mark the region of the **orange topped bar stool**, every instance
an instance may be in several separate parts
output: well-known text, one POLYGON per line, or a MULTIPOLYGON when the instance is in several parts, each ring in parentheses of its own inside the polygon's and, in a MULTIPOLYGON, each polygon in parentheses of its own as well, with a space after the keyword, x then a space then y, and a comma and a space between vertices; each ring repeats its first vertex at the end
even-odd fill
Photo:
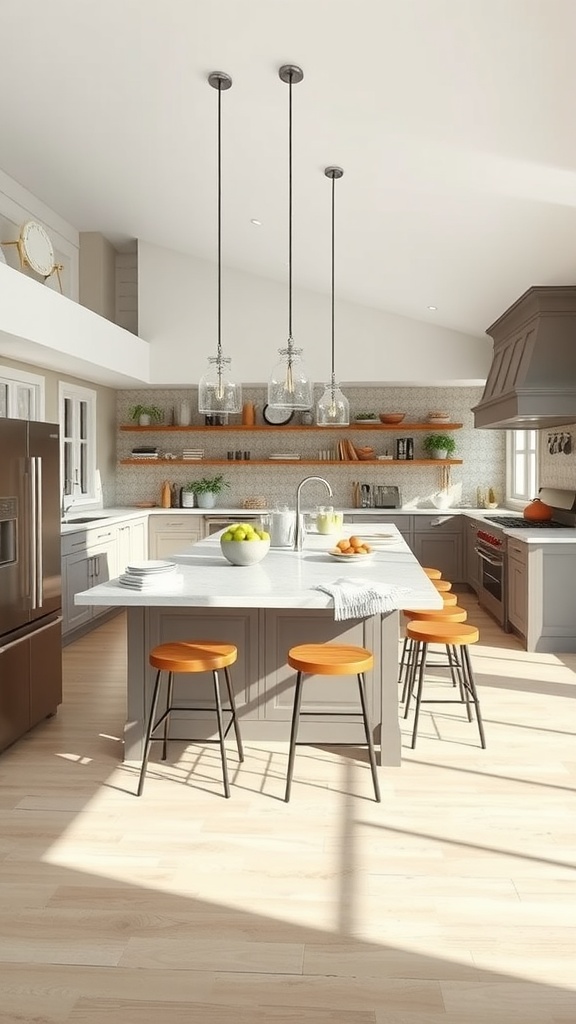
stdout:
MULTIPOLYGON (((405 635, 403 643, 400 664, 398 681, 399 685, 402 685, 405 667, 407 667, 407 658, 409 654, 411 643, 405 635)), ((446 608, 457 605, 457 595, 446 592, 442 594, 443 607, 446 608)), ((404 693, 401 700, 404 701, 404 693)))
POLYGON ((244 760, 243 750, 237 718, 235 700, 228 667, 237 660, 237 649, 234 645, 215 641, 181 641, 161 644, 151 651, 149 657, 150 665, 156 668, 157 672, 146 733, 143 757, 136 796, 142 795, 151 742, 156 738, 154 734, 163 723, 163 743, 162 760, 166 760, 170 717, 172 710, 216 711, 225 796, 229 799, 230 791, 226 758, 225 739, 230 727, 234 727, 240 763, 244 760), (207 707, 173 705, 174 675, 180 673, 201 673, 212 672, 215 702, 213 706, 207 707), (162 714, 156 719, 163 672, 167 673, 166 705, 162 714), (218 672, 222 668, 224 672, 230 707, 222 708, 218 672), (232 716, 225 731, 223 727, 223 711, 232 716))
POLYGON ((452 583, 448 581, 440 579, 432 579, 431 581, 434 587, 441 593, 450 591, 452 587, 452 583))
POLYGON ((418 675, 416 702, 411 747, 415 748, 421 703, 465 703, 468 720, 472 721, 471 704, 475 709, 482 748, 486 747, 485 737, 478 696, 469 653, 469 645, 478 642, 479 632, 476 627, 462 623, 446 622, 435 620, 414 620, 407 625, 407 636, 413 643, 415 648, 404 717, 407 717, 414 684, 418 675), (428 647, 430 643, 445 645, 453 649, 460 648, 461 654, 457 667, 460 685, 460 700, 452 699, 424 700, 422 696, 427 662, 428 647))
MULTIPOLYGON (((442 609, 404 609, 403 615, 407 622, 422 620, 452 622, 464 622, 467 618, 467 611, 455 604, 451 606, 447 606, 442 609)), ((402 653, 399 675, 399 684, 404 683, 400 702, 404 703, 410 686, 410 678, 416 668, 414 644, 406 632, 402 653)), ((453 685, 458 685, 458 678, 455 672, 458 659, 454 651, 446 644, 446 654, 452 678, 453 685)))
POLYGON ((423 572, 427 575, 429 579, 434 580, 441 579, 442 575, 441 569, 426 567, 422 567, 423 572))
MULTIPOLYGON (((371 727, 368 716, 364 674, 373 668, 374 658, 370 651, 361 647, 328 643, 326 644, 306 644, 293 647, 288 652, 288 664, 297 671, 296 685, 291 730, 288 767, 285 794, 285 801, 289 802, 291 789, 300 716, 318 713, 301 711, 303 679, 305 675, 325 675, 330 676, 357 675, 359 690, 362 716, 376 801, 380 803, 381 799, 371 727)), ((354 715, 346 713, 348 718, 354 715)))

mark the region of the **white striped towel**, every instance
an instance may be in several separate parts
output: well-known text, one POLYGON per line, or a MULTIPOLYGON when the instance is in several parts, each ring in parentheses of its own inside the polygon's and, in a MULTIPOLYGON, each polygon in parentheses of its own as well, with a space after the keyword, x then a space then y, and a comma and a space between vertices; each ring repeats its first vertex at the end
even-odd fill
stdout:
POLYGON ((347 577, 342 577, 331 583, 320 584, 315 587, 331 596, 334 602, 334 619, 338 621, 350 618, 360 618, 377 614, 389 612, 399 607, 399 602, 402 596, 409 592, 407 588, 388 584, 370 583, 363 579, 355 579, 347 577))

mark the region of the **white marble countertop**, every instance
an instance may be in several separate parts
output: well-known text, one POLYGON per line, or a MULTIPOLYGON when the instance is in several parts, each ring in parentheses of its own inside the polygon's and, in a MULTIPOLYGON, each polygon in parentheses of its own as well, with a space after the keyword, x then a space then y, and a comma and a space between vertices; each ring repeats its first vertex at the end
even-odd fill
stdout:
MULTIPOLYGON (((395 527, 386 525, 386 532, 393 538, 389 544, 375 551, 369 560, 341 563, 328 554, 328 548, 334 545, 334 538, 316 535, 306 535, 303 552, 295 552, 290 549, 271 549, 262 562, 250 567, 231 566, 220 552, 219 533, 187 547, 180 554, 171 556, 183 578, 183 585, 172 592, 145 593, 133 592, 114 579, 76 595, 75 604, 132 607, 138 606, 292 608, 326 609, 332 606, 331 597, 313 588, 321 582, 332 582, 343 576, 365 579, 369 582, 387 583, 406 588, 399 603, 401 607, 442 608, 442 598, 423 572, 418 562, 395 527)), ((373 524, 362 529, 363 536, 378 533, 378 526, 373 524)))
POLYGON ((576 529, 567 529, 563 530, 540 528, 524 528, 520 529, 504 529, 504 533, 508 538, 523 542, 530 545, 549 545, 553 544, 570 546, 576 544, 576 529))

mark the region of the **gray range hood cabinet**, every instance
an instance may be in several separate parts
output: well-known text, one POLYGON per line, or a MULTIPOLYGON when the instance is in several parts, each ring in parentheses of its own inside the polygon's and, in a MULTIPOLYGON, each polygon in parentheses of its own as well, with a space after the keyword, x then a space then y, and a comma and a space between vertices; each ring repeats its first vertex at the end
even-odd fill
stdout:
POLYGON ((493 359, 481 401, 473 408, 475 428, 542 429, 576 422, 576 286, 536 287, 527 290, 486 332, 494 341, 493 359))

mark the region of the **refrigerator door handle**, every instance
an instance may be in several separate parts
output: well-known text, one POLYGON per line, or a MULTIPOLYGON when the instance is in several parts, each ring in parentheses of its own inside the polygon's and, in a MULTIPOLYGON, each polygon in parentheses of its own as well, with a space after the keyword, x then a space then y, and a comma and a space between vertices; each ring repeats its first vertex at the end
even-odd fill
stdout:
POLYGON ((42 458, 33 456, 30 460, 31 468, 31 516, 32 520, 31 543, 31 558, 32 608, 37 609, 43 606, 43 578, 42 545, 43 522, 42 515, 42 458))
POLYGON ((31 632, 26 633, 25 635, 0 647, 0 655, 12 648, 26 641, 44 631, 49 629, 62 622, 62 616, 57 616, 53 621, 31 632))

